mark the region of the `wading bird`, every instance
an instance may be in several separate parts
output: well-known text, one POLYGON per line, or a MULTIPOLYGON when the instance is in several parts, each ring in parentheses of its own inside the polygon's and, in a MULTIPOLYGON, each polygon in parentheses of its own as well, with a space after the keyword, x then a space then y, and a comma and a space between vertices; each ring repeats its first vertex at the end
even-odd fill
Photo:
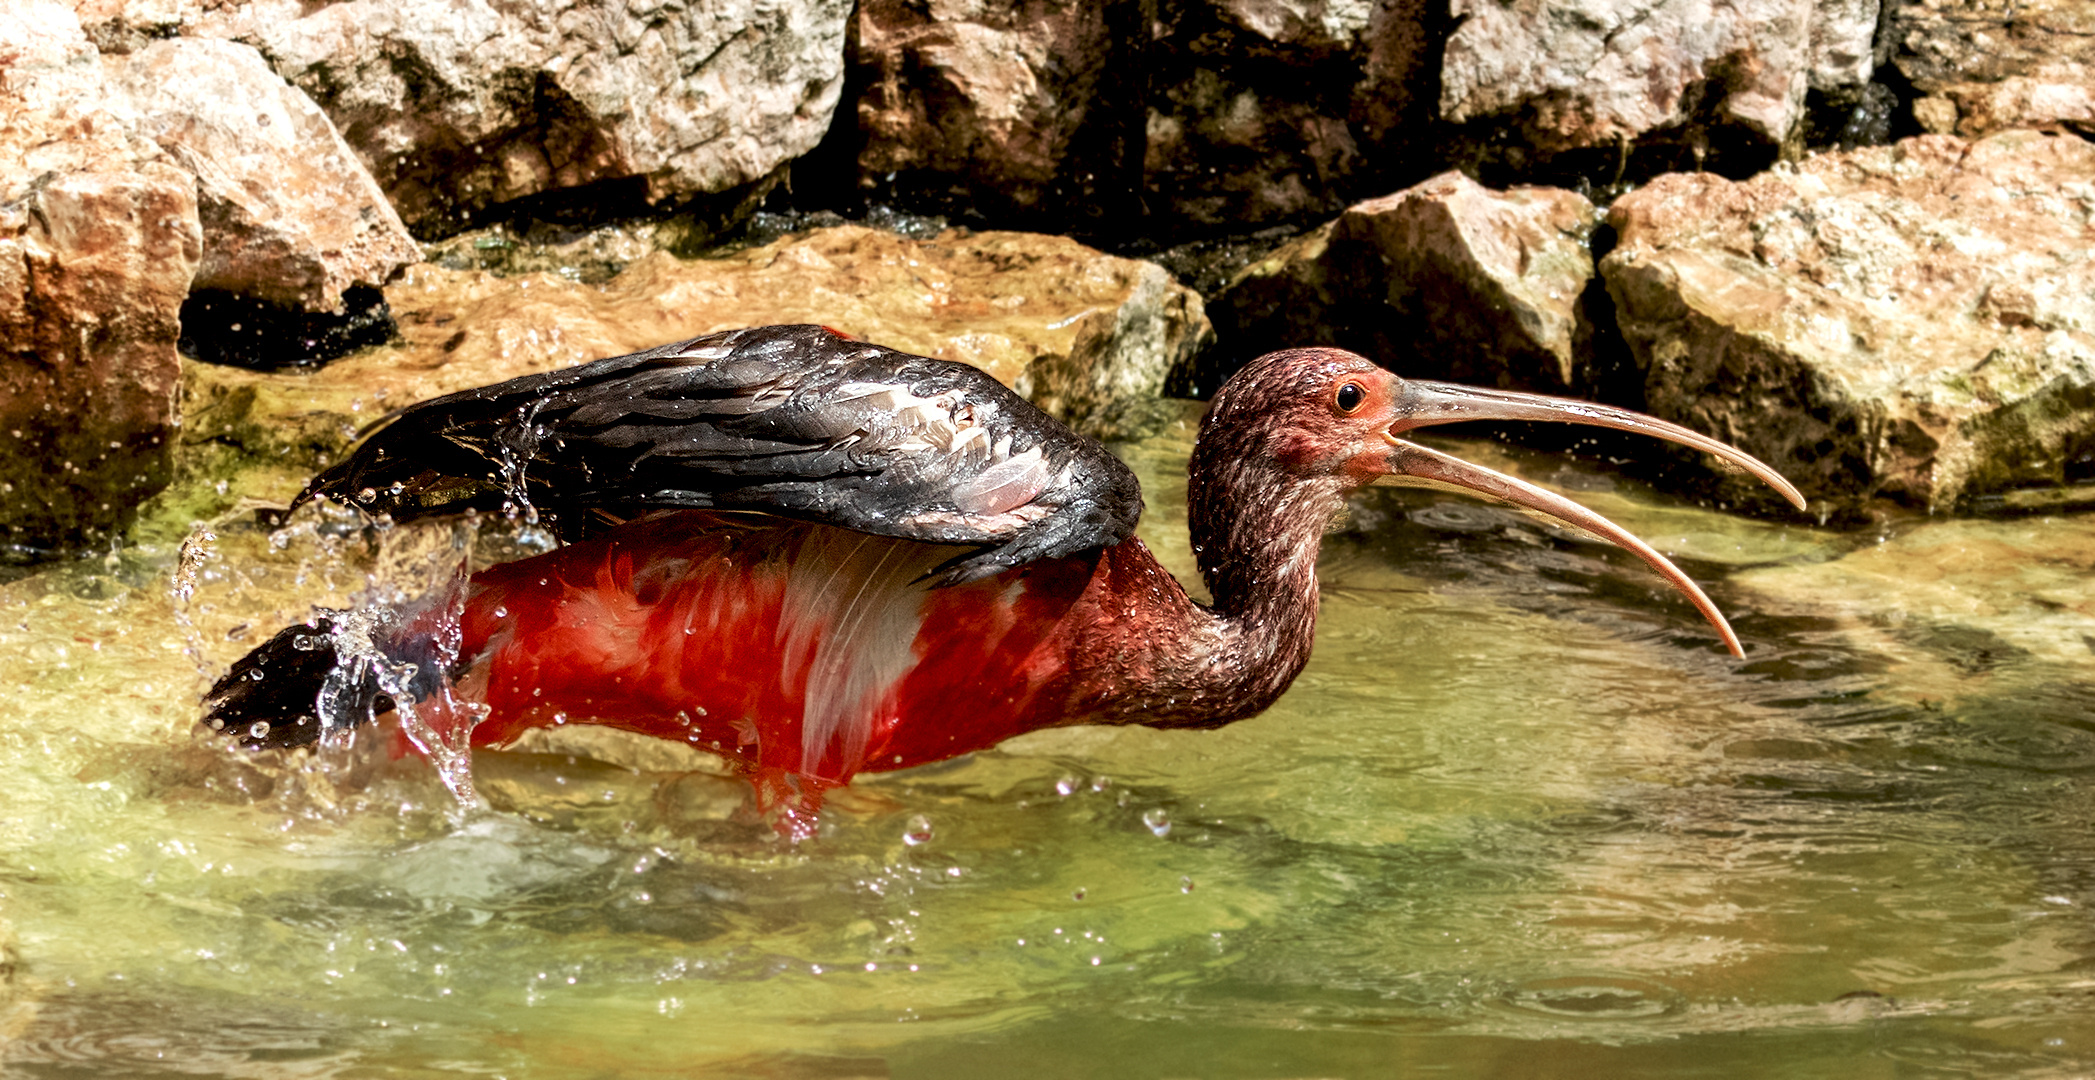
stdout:
POLYGON ((342 648, 341 612, 289 628, 236 664, 206 699, 207 723, 255 748, 306 744, 438 688, 470 703, 473 745, 505 745, 531 726, 591 722, 692 744, 737 762, 789 832, 806 832, 823 791, 862 773, 936 762, 1041 728, 1088 723, 1210 728, 1261 713, 1289 686, 1309 657, 1318 607, 1315 565, 1324 529, 1348 494, 1386 476, 1440 481, 1532 509, 1627 547, 1688 596, 1737 656, 1742 648, 1714 604, 1674 564, 1626 531, 1563 497, 1402 438, 1422 426, 1482 419, 1564 421, 1645 433, 1706 451, 1746 468, 1802 507, 1797 491, 1762 463, 1726 445, 1653 417, 1582 402, 1398 378, 1358 355, 1326 347, 1280 351, 1251 362, 1214 396, 1189 465, 1190 531, 1212 606, 1196 603, 1132 533, 1143 505, 1131 470, 976 369, 863 343, 817 325, 738 329, 408 406, 305 489, 299 503, 324 496, 397 521, 528 505, 567 545, 477 572, 455 597, 394 618, 383 652, 419 661, 404 684, 342 648))

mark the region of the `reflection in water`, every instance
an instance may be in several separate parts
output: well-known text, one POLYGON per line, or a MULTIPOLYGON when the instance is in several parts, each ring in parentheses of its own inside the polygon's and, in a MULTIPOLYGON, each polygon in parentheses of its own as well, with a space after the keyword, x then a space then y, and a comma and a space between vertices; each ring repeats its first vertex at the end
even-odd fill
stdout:
MULTIPOLYGON (((566 732, 471 763, 483 807, 461 807, 429 766, 369 729, 315 755, 242 756, 192 731, 206 678, 265 632, 398 575, 406 540, 373 551, 350 523, 321 520, 280 541, 227 523, 179 617, 167 589, 174 555, 141 549, 0 588, 0 642, 22 661, 0 696, 0 940, 14 961, 0 992, 0 1062, 21 1075, 261 1076, 596 1075, 659 1071, 790 1077, 1027 1074, 1363 1075, 1430 1067, 1460 1075, 2062 1075, 2095 1068, 2095 699, 2088 693, 2095 610, 2085 588, 2095 521, 1911 522, 1882 541, 1746 522, 1665 503, 1606 477, 1575 474, 1581 497, 1675 555, 1733 617, 1750 655, 1735 663, 1691 610, 1629 555, 1507 512, 1427 492, 1376 492, 1326 547, 1324 620, 1311 669, 1271 714, 1212 733, 1084 729, 1041 733, 969 759, 865 780, 837 794, 819 841, 784 846, 747 810, 741 782, 679 747, 566 732), (2020 560, 2013 571, 1963 552, 2020 560)), ((1154 545, 1180 568, 1183 432, 1141 447, 1154 545)), ((1562 461, 1510 457, 1497 463, 1546 478, 1562 461)))

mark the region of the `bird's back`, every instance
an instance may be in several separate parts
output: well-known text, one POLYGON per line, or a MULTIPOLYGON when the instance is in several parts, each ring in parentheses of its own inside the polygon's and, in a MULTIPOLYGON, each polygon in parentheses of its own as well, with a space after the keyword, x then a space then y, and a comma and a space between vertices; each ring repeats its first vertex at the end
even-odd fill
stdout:
POLYGON ((730 331, 425 401, 394 414, 348 457, 313 480, 300 498, 328 497, 400 521, 437 514, 533 508, 565 539, 583 539, 606 525, 668 508, 753 511, 878 535, 950 545, 937 576, 947 584, 984 577, 1037 558, 1054 558, 1116 543, 1131 534, 1143 508, 1134 474, 1099 444, 1067 429, 978 369, 852 340, 822 326, 798 324, 730 331))

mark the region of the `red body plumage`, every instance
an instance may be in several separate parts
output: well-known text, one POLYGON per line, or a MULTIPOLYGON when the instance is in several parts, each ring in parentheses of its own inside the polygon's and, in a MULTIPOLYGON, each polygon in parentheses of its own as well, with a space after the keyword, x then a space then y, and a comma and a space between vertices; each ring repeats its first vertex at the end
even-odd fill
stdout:
POLYGON ((600 724, 701 746, 763 775, 799 775, 829 786, 845 783, 856 773, 909 767, 980 749, 1026 731, 1085 720, 1102 688, 1087 682, 1087 655, 1120 647, 1121 625, 1100 617, 1101 601, 1117 595, 1131 563, 1155 565, 1138 540, 1077 557, 1041 560, 963 585, 931 589, 924 575, 950 553, 934 546, 776 520, 743 523, 700 511, 658 516, 531 559, 495 566, 475 575, 463 620, 462 654, 474 672, 459 690, 491 710, 472 733, 475 745, 506 745, 526 728, 571 722, 600 724))

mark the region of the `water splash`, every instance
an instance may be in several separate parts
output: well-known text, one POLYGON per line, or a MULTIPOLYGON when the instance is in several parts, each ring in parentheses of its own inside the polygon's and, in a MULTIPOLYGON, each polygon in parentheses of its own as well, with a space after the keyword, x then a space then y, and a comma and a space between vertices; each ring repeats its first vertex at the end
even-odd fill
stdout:
POLYGON ((1168 812, 1162 808, 1154 808, 1144 812, 1141 816, 1142 822, 1153 834, 1161 838, 1169 835, 1172 829, 1172 824, 1168 812))
POLYGON ((181 543, 170 589, 174 623, 186 642, 185 650, 203 677, 208 680, 214 677, 202 647, 202 635, 192 615, 191 607, 206 564, 217 558, 215 544, 218 538, 208 525, 198 522, 181 543))
POLYGON ((487 706, 458 697, 450 674, 460 668, 464 617, 478 527, 477 518, 462 518, 443 530, 380 530, 378 566, 356 608, 335 619, 334 642, 339 663, 322 691, 322 716, 335 716, 356 703, 345 699, 371 680, 391 701, 405 737, 428 759, 444 785, 463 807, 476 808, 485 805, 473 788, 471 733, 488 714, 487 706))
POLYGON ((547 403, 544 398, 535 399, 518 409, 512 422, 498 429, 493 441, 497 467, 495 479, 504 490, 503 516, 514 521, 520 521, 528 532, 538 532, 540 515, 530 496, 528 470, 549 430, 537 422, 538 413, 547 403))

